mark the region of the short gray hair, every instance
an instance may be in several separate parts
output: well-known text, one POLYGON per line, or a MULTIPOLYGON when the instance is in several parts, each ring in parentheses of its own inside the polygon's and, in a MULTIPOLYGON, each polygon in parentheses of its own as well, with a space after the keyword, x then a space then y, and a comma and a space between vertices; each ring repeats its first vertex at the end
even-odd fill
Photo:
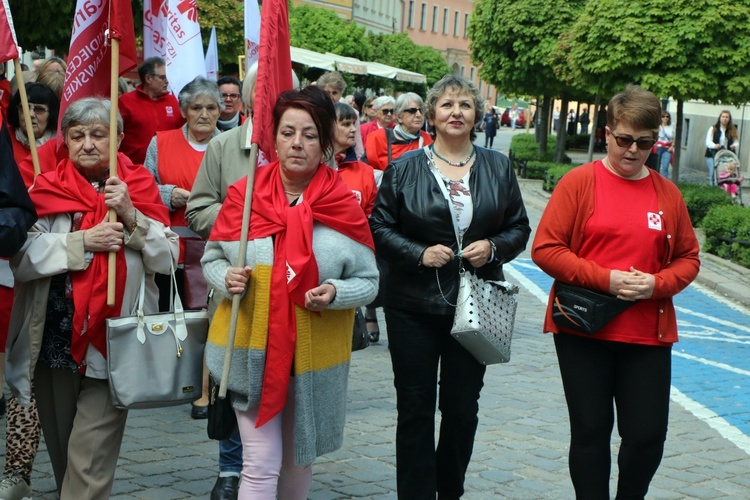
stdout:
MULTIPOLYGON (((87 97, 73 102, 69 105, 64 114, 61 123, 61 131, 64 138, 69 128, 80 125, 90 125, 96 123, 101 123, 109 127, 110 110, 111 108, 110 100, 96 97, 87 97)), ((117 132, 119 136, 123 131, 123 120, 118 110, 117 115, 117 132)))
MULTIPOLYGON (((433 87, 428 91, 426 99, 426 118, 431 122, 435 116, 435 107, 438 99, 447 93, 464 94, 468 95, 474 100, 475 115, 474 124, 475 126, 482 120, 485 101, 480 92, 474 83, 467 79, 453 74, 447 74, 433 85, 433 87)), ((476 138, 475 127, 472 127, 470 137, 473 142, 476 138)), ((430 126, 431 130, 435 127, 430 126)))
POLYGON ((411 101, 416 102, 418 107, 422 108, 424 107, 424 103, 422 99, 418 94, 411 92, 406 93, 402 94, 396 99, 394 111, 396 117, 402 115, 405 110, 409 105, 411 101))
POLYGON ((190 104, 200 96, 206 96, 215 100, 221 112, 225 108, 218 85, 213 81, 207 79, 201 76, 198 76, 183 87, 179 94, 178 98, 181 111, 185 114, 190 104))
POLYGON ((374 109, 378 110, 383 106, 387 104, 391 104, 395 106, 395 100, 393 97, 389 96, 380 96, 374 100, 372 104, 374 109))
MULTIPOLYGON (((258 63, 256 60, 248 69, 242 84, 242 100, 245 107, 245 111, 248 116, 250 115, 253 109, 253 103, 251 99, 256 87, 258 70, 258 63)), ((292 87, 295 89, 299 88, 300 83, 298 77, 292 69, 292 87)))

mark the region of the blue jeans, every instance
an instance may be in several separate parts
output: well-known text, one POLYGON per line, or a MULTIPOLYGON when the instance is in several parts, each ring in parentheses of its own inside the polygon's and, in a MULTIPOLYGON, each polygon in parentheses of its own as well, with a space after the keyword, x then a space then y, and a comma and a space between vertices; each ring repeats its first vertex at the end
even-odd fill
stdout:
POLYGON ((239 431, 236 427, 234 432, 228 439, 219 441, 219 468, 220 472, 235 472, 239 475, 242 470, 243 461, 242 454, 242 444, 239 431))
POLYGON ((668 148, 664 147, 657 147, 657 165, 659 165, 659 171, 662 176, 668 178, 671 155, 668 148))
POLYGON ((387 307, 385 311, 397 399, 396 459, 397 463, 397 489, 399 498, 413 500, 434 500, 437 493, 448 498, 459 498, 464 492, 465 473, 471 457, 478 420, 479 399, 485 368, 450 335, 453 319, 452 315, 423 314, 387 307), (441 421, 437 448, 435 444, 435 419, 436 399, 441 413, 441 421))
POLYGON ((714 161, 713 157, 705 157, 708 172, 709 180, 709 185, 711 186, 715 186, 716 184, 715 174, 714 161))

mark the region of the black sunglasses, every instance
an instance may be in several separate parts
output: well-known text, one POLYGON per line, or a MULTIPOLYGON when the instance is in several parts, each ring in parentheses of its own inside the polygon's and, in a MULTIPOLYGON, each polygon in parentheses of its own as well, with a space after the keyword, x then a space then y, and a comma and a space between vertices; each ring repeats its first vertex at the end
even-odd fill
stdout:
POLYGON ((636 143, 638 149, 645 151, 651 149, 655 143, 655 139, 647 139, 645 138, 635 139, 629 136, 617 136, 614 132, 610 130, 610 134, 614 137, 616 142, 619 147, 625 148, 629 148, 634 143, 636 143))
POLYGON ((383 109, 379 110, 384 114, 387 115, 392 114, 394 111, 394 109, 383 109))
POLYGON ((410 108, 404 109, 404 113, 415 114, 418 112, 423 113, 423 112, 422 108, 414 107, 412 108, 410 108))

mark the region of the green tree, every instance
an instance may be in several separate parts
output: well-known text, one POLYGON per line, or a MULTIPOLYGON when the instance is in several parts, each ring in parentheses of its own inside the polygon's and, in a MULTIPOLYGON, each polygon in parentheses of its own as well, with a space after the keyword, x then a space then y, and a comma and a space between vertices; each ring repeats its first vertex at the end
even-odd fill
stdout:
POLYGON ((365 28, 340 18, 333 11, 306 5, 290 9, 289 17, 291 45, 322 53, 329 52, 344 56, 357 58, 367 62, 371 56, 371 48, 365 37, 365 28))
POLYGON ((216 28, 218 53, 221 66, 237 65, 239 56, 244 54, 244 10, 243 3, 235 0, 197 0, 199 13, 198 17, 201 28, 201 33, 204 47, 208 46, 212 26, 216 28))
POLYGON ((427 80, 427 85, 430 86, 452 71, 439 51, 431 47, 418 45, 413 42, 405 32, 394 34, 368 34, 368 39, 373 51, 373 61, 424 74, 427 80))
MULTIPOLYGON (((750 8, 746 2, 728 3, 722 0, 647 0, 625 4, 610 0, 590 0, 575 24, 560 39, 556 64, 567 71, 568 76, 591 90, 605 95, 619 90, 628 82, 638 83, 662 97, 673 97, 678 105, 675 142, 680 143, 682 132, 682 105, 685 100, 698 99, 713 103, 728 103, 739 104, 750 100, 750 8)), ((673 180, 678 180, 680 148, 675 148, 673 180)))
POLYGON ((66 54, 69 48, 76 2, 69 0, 46 0, 42 2, 23 0, 9 0, 9 4, 19 45, 26 51, 45 47, 55 50, 57 54, 66 54))
MULTIPOLYGON (((478 67, 481 78, 507 93, 518 95, 543 95, 542 120, 544 127, 540 143, 540 156, 546 155, 550 104, 553 96, 562 96, 564 111, 569 95, 574 89, 572 82, 559 79, 555 73, 550 55, 557 43, 558 36, 574 22, 584 4, 584 0, 480 0, 474 4, 474 10, 470 20, 469 30, 470 45, 473 63, 478 67)), ((565 126, 558 133, 555 160, 561 161, 565 145, 565 126)))

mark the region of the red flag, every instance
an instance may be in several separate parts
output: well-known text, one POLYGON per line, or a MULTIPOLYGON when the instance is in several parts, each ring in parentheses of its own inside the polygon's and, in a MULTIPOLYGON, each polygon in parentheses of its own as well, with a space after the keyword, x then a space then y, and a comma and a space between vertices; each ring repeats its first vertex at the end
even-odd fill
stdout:
POLYGON ((257 144, 266 157, 272 161, 276 159, 273 131, 273 108, 279 93, 292 88, 292 78, 288 10, 287 0, 265 0, 263 4, 261 19, 261 29, 256 92, 253 110, 253 131, 252 142, 257 144))
MULTIPOLYGON (((77 0, 68 59, 68 63, 60 106, 58 127, 69 104, 81 98, 94 96, 108 98, 110 94, 111 44, 107 31, 110 18, 112 21, 112 36, 116 33, 121 42, 119 74, 124 73, 136 65, 135 40, 130 0, 112 0, 111 5, 109 0, 94 2, 87 0, 77 0)), ((62 135, 58 134, 58 145, 63 141, 62 135)))
POLYGON ((119 73, 120 75, 137 66, 136 44, 131 4, 131 0, 111 0, 110 7, 110 36, 111 38, 120 40, 119 53, 119 73))
POLYGON ((19 57, 19 51, 8 0, 3 0, 0 4, 0 63, 19 57))

